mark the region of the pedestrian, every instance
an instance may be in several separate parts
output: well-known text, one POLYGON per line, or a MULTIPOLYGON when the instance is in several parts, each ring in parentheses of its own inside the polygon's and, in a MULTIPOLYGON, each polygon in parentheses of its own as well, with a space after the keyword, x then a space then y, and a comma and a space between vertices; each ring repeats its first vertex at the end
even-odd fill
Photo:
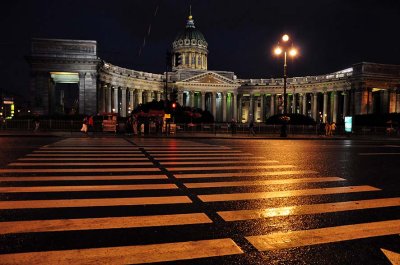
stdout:
POLYGON ((326 121, 325 126, 325 134, 326 136, 330 136, 331 132, 331 127, 328 121, 327 123, 326 121))
POLYGON ((232 135, 236 134, 236 121, 237 120, 233 119, 231 121, 230 127, 231 125, 231 131, 232 135))
POLYGON ((38 132, 39 130, 40 122, 38 118, 36 117, 34 121, 35 126, 34 131, 34 132, 38 132))
POLYGON ((251 120, 248 127, 249 129, 249 134, 252 134, 250 135, 255 136, 254 125, 254 124, 253 120, 251 120))
POLYGON ((125 125, 125 129, 128 136, 131 136, 133 128, 131 127, 133 127, 132 123, 132 119, 133 118, 129 117, 126 122, 125 125))
POLYGON ((90 116, 88 120, 88 131, 93 131, 94 133, 94 123, 93 116, 90 116))
POLYGON ((324 135, 325 129, 325 123, 320 122, 319 124, 318 135, 324 135))
POLYGON ((138 134, 138 123, 137 118, 134 114, 132 117, 132 122, 133 134, 136 135, 138 134))
POLYGON ((331 137, 334 133, 336 129, 336 123, 334 122, 332 122, 330 126, 330 135, 331 137))
POLYGON ((86 134, 88 130, 88 120, 86 116, 85 116, 83 120, 81 131, 82 132, 86 134))

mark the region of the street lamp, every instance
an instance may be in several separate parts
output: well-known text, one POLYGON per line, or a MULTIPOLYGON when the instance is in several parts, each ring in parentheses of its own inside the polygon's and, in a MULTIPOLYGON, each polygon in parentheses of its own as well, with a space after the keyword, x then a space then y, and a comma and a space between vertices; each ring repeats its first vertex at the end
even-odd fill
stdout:
MULTIPOLYGON (((287 83, 287 54, 292 57, 295 57, 298 53, 297 48, 293 47, 293 43, 289 44, 290 37, 286 34, 284 34, 281 39, 282 39, 282 42, 277 44, 277 45, 274 50, 275 55, 280 56, 283 52, 284 56, 284 82, 283 103, 284 103, 283 110, 283 114, 286 115, 287 113, 287 95, 286 91, 287 83)), ((287 136, 286 129, 286 121, 284 120, 284 123, 281 130, 281 137, 285 137, 287 136)), ((285 116, 284 119, 287 119, 285 116)))

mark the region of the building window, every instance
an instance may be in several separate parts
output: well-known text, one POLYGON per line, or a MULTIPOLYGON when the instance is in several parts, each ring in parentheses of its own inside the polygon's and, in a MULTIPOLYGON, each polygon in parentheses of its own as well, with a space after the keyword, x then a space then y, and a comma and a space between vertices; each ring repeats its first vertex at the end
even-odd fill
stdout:
POLYGON ((192 65, 195 65, 196 60, 195 62, 195 56, 193 54, 192 59, 192 65))
POLYGON ((199 56, 198 59, 198 65, 201 66, 201 56, 199 56))

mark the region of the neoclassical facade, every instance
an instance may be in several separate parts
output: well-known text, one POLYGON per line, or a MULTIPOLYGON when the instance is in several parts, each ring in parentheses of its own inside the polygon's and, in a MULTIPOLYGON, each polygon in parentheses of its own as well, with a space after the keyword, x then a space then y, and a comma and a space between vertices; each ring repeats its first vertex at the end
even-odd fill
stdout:
MULTIPOLYGON (((180 105, 194 107, 210 111, 217 122, 227 122, 233 119, 243 123, 248 121, 263 122, 270 116, 283 112, 283 78, 255 79, 240 79, 233 72, 207 70, 208 45, 204 36, 195 26, 193 17, 189 16, 184 30, 178 34, 172 44, 171 72, 160 74, 150 73, 123 68, 104 61, 97 57, 97 41, 46 39, 32 39, 32 53, 28 58, 31 68, 31 103, 35 112, 43 114, 68 113, 72 111, 84 114, 91 114, 105 112, 113 112, 125 117, 140 104, 164 98, 164 88, 167 80, 169 90, 174 89, 178 90, 178 101, 180 105), (76 87, 77 92, 73 94, 65 83, 76 87), (76 100, 70 100, 75 96, 76 100)), ((377 113, 400 113, 400 65, 392 65, 362 62, 340 71, 323 75, 287 78, 288 112, 307 115, 318 121, 340 122, 344 116, 377 113)))

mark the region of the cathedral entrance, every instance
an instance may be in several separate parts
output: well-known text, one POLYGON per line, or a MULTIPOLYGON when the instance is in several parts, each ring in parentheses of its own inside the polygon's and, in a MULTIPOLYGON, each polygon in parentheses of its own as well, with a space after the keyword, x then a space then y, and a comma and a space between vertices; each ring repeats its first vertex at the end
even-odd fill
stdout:
POLYGON ((52 96, 50 104, 51 106, 52 114, 67 115, 73 115, 79 113, 79 77, 78 73, 60 72, 52 72, 51 75, 53 85, 51 90, 52 96))
POLYGON ((57 83, 55 86, 55 112, 56 114, 69 115, 73 115, 78 113, 79 103, 79 85, 76 83, 57 83))

